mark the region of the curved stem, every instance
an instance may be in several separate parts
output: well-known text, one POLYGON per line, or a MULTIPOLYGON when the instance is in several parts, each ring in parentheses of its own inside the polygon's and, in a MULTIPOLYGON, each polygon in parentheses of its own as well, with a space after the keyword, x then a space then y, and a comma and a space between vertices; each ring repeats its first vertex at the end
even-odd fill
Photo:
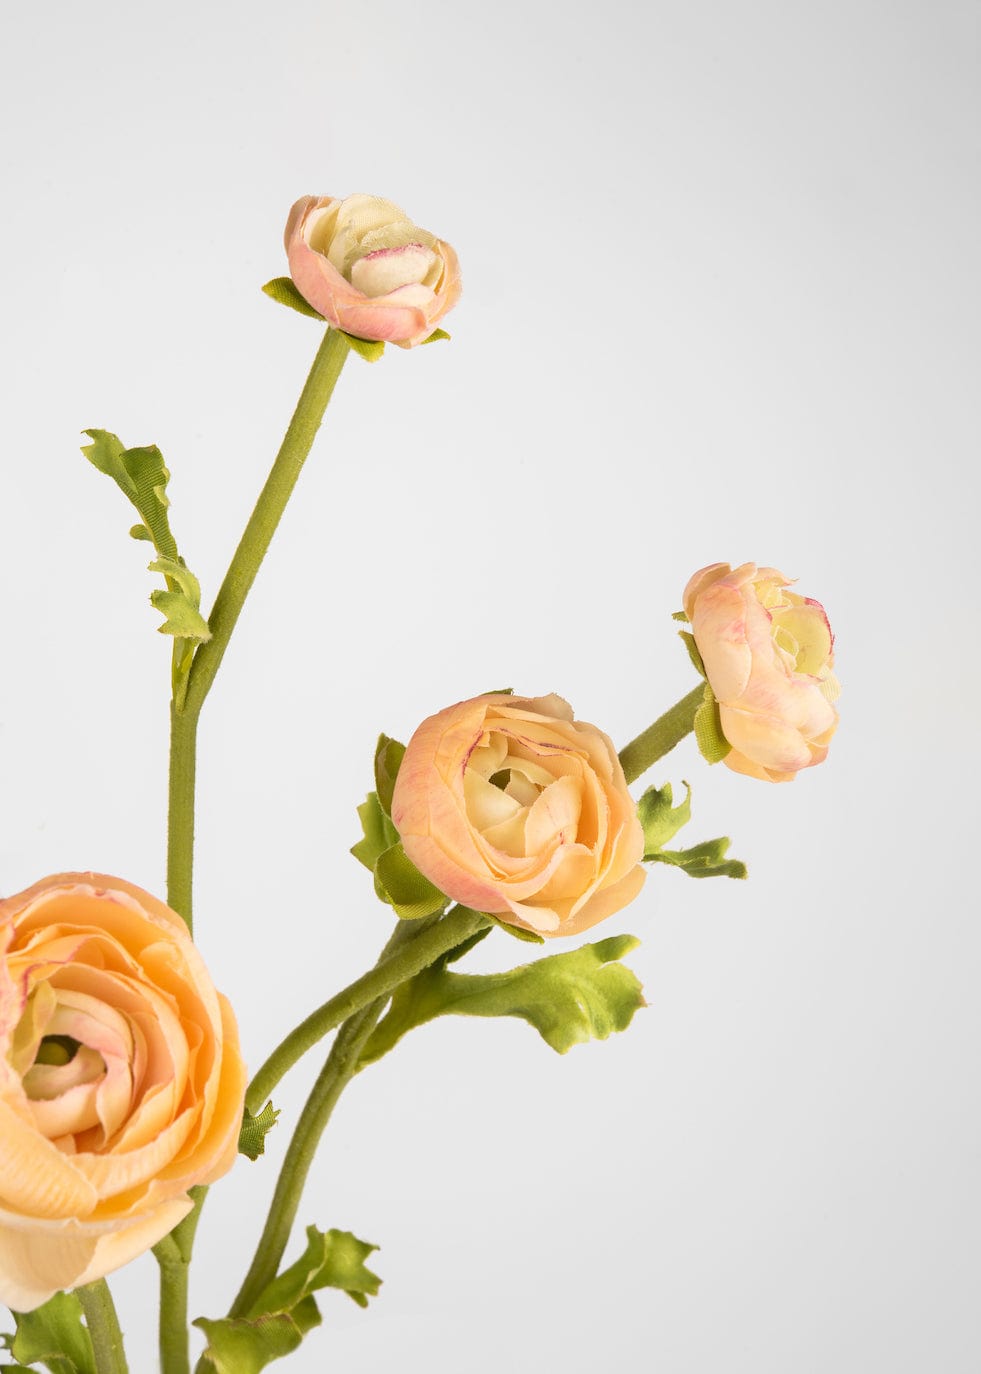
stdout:
MULTIPOLYGON (((307 1177, 321 1137, 342 1092, 357 1070, 360 1054, 386 1006, 391 988, 345 1021, 303 1109, 287 1150, 267 1217, 250 1269, 228 1314, 233 1317, 247 1315, 269 1282, 275 1277, 287 1245, 307 1177)), ((428 931, 434 938, 424 944, 425 934, 413 936, 410 923, 400 922, 379 959, 378 968, 390 966, 402 945, 411 941, 410 951, 418 945, 426 949, 427 959, 412 971, 411 976, 488 924, 488 917, 460 906, 428 931)))
POLYGON ((385 996, 487 924, 486 918, 466 908, 458 907, 438 923, 414 935, 409 924, 411 938, 397 952, 382 958, 374 968, 353 982, 318 1008, 285 1037, 252 1078, 246 1097, 246 1105, 253 1114, 261 1109, 281 1079, 305 1053, 331 1031, 378 997, 385 996))
POLYGON ((93 1347, 97 1374, 128 1374, 128 1366, 124 1351, 123 1338, 113 1299, 105 1279, 100 1279, 75 1290, 83 1311, 87 1328, 93 1347))
POLYGON ((693 730, 695 714, 704 700, 705 686, 703 682, 672 707, 619 752, 619 757, 627 783, 632 783, 669 752, 693 730))
MULTIPOLYGON (((246 599, 308 455, 350 348, 345 335, 327 328, 278 453, 220 587, 209 620, 211 637, 196 649, 187 672, 175 681, 171 713, 167 863, 168 903, 192 927, 192 903, 196 751, 198 719, 246 599)), ((163 1243, 156 1249, 161 1268, 160 1313, 160 1346, 165 1374, 185 1374, 189 1368, 187 1318, 187 1282, 193 1239, 204 1195, 203 1189, 195 1200, 195 1209, 175 1232, 178 1257, 163 1243)))

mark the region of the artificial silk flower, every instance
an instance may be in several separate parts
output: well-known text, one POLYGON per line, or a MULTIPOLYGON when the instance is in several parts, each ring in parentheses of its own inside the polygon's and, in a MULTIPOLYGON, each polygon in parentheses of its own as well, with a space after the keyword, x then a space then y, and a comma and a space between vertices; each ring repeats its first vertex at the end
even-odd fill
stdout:
POLYGON ((458 703, 425 720, 411 738, 397 776, 391 815, 408 857, 437 888, 456 901, 544 936, 567 936, 585 930, 630 903, 643 885, 644 836, 612 740, 594 726, 574 719, 571 707, 560 697, 523 698, 497 692, 458 703))
POLYGON ((840 688, 833 671, 833 635, 822 604, 787 590, 791 582, 778 570, 749 563, 734 569, 721 562, 700 570, 689 580, 682 600, 710 687, 718 703, 722 733, 732 747, 724 760, 732 770, 773 783, 792 780, 799 770, 823 762, 839 719, 834 705, 840 688))
POLYGON ((0 1301, 21 1312, 36 1308, 57 1292, 99 1279, 156 1243, 191 1210, 190 1186, 215 1181, 229 1170, 236 1156, 246 1082, 236 1024, 228 1002, 216 991, 182 920, 159 900, 119 879, 86 873, 53 876, 0 903, 0 1301))
POLYGON ((343 199, 307 196, 297 201, 291 209, 284 236, 291 277, 304 299, 334 327, 363 339, 387 341, 408 348, 423 342, 457 301, 462 290, 457 255, 449 245, 412 223, 397 205, 375 196, 356 194, 343 199))

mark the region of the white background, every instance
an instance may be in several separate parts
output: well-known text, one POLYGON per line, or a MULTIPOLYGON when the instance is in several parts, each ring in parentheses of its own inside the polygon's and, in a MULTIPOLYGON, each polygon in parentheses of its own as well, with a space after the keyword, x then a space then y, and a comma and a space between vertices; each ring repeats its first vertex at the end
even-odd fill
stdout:
MULTIPOLYGON (((555 1057, 525 1024, 449 1020, 421 1030, 351 1088, 326 1139, 300 1218, 375 1240, 385 1289, 368 1313, 335 1294, 292 1369, 443 1374, 637 1368, 665 1374, 976 1372, 981 1356, 976 848, 978 626, 977 497, 979 7, 953 0, 460 4, 9 4, 0 40, 2 318, 0 890, 11 895, 49 871, 93 867, 163 893, 168 643, 154 632, 146 547, 128 540, 129 508, 76 451, 82 427, 106 426, 132 445, 159 442, 172 470, 173 528, 210 602, 282 433, 318 342, 318 326, 265 299, 259 285, 286 270, 280 231, 295 197, 362 190, 388 197, 459 249, 466 285, 450 343, 350 364, 202 719, 197 934, 217 983, 236 1004, 252 1066, 297 1018, 372 962, 391 922, 348 852, 379 729, 405 738, 423 717, 457 699, 507 684, 530 695, 556 690, 622 744, 694 684, 671 618, 690 572, 712 561, 775 563, 826 605, 837 633, 842 722, 827 764, 779 789, 705 766, 686 743, 649 780, 694 781, 693 841, 726 832, 752 872, 745 885, 654 870, 639 901, 597 933, 634 932, 649 1005, 626 1034, 555 1057)), ((218 1316, 241 1277, 294 1115, 317 1067, 311 1060, 276 1095, 285 1112, 265 1158, 214 1189, 201 1229, 192 1310, 218 1316)), ((150 1259, 115 1280, 136 1374, 155 1367, 150 1259)), ((495 934, 471 967, 507 968, 530 949, 495 934)))

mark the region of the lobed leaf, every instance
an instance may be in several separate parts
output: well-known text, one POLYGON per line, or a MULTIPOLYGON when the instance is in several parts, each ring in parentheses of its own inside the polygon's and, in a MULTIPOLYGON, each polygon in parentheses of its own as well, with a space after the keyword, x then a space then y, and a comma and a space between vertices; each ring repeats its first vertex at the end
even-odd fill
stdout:
POLYGON ((298 290, 291 278, 287 276, 273 279, 263 285, 261 289, 265 294, 278 303, 288 307, 306 316, 325 322, 323 317, 314 307, 310 305, 298 290))
POLYGON ((686 799, 678 807, 673 806, 673 796, 671 784, 666 782, 660 790, 652 786, 643 794, 638 803, 638 816, 645 834, 645 859, 653 857, 691 818, 691 789, 687 782, 682 782, 686 790, 686 799))
POLYGON ((245 1106, 238 1144, 238 1151, 254 1161, 265 1152, 265 1136, 275 1125, 280 1114, 280 1110, 274 1109, 270 1100, 256 1116, 245 1106))
POLYGON ((84 1324, 81 1304, 75 1292, 59 1292, 39 1307, 28 1313, 13 1313, 18 1329, 9 1348, 14 1357, 24 1365, 41 1363, 53 1374, 97 1374, 96 1360, 90 1335, 84 1324))
POLYGON ((641 986, 635 974, 618 960, 640 943, 634 936, 620 935, 493 975, 467 975, 449 972, 443 959, 414 977, 395 991, 389 1010, 368 1041, 361 1058, 361 1065, 375 1061, 393 1047, 409 1030, 445 1014, 519 1017, 533 1026, 551 1048, 561 1053, 590 1039, 605 1039, 612 1033, 627 1028, 637 1009, 645 1005, 641 986))
POLYGON ((383 809, 375 792, 370 792, 365 800, 357 809, 362 828, 362 838, 349 851, 372 873, 379 856, 399 841, 398 833, 383 809))

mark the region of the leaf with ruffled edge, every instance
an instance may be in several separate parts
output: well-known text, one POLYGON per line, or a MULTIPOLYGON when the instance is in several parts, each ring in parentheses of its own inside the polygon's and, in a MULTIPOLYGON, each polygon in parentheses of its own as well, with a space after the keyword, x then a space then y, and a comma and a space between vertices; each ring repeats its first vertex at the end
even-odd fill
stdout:
POLYGON ((151 592, 150 603, 166 617, 158 630, 192 645, 210 639, 210 630, 200 611, 200 584, 179 553, 169 522, 169 499, 165 491, 171 477, 158 447, 152 446, 127 449, 115 434, 104 430, 90 429, 83 432, 93 440, 92 444, 82 447, 82 453, 101 472, 113 480, 138 512, 142 523, 132 526, 129 532, 134 539, 152 543, 159 557, 149 564, 149 570, 163 575, 167 588, 151 592))
POLYGON ((351 854, 371 872, 374 872, 375 865, 380 855, 397 843, 399 839, 398 833, 380 803, 376 792, 369 792, 365 801, 357 809, 363 832, 362 837, 350 850, 351 854))
POLYGON ((558 1054, 591 1039, 603 1039, 627 1027, 637 1009, 645 1005, 639 980, 619 959, 640 943, 634 936, 619 935, 494 975, 467 975, 449 972, 443 959, 422 972, 395 991, 389 1011, 369 1039, 361 1058, 361 1066, 380 1058, 411 1029, 444 1014, 459 1014, 486 1017, 517 1017, 528 1021, 558 1054))
POLYGON ((726 836, 704 842, 685 850, 668 850, 663 847, 690 819, 691 788, 685 781, 686 797, 678 806, 674 806, 671 783, 667 783, 660 789, 652 787, 645 792, 638 803, 638 816, 645 833, 644 862, 662 862, 680 868, 691 877, 725 876, 738 879, 747 877, 746 865, 740 861, 725 858, 730 841, 726 836))
POLYGON ((53 1374, 98 1374, 91 1338, 83 1322, 81 1303, 74 1292, 62 1292, 56 1294, 44 1304, 28 1313, 13 1313, 18 1329, 13 1339, 5 1338, 14 1357, 24 1363, 12 1368, 22 1368, 39 1362, 53 1374))
POLYGON ((265 1137, 275 1125, 280 1114, 279 1110, 274 1108, 270 1100, 256 1116, 246 1106, 243 1116, 238 1145, 238 1151, 246 1156, 254 1162, 265 1151, 265 1137))
POLYGON ((209 1343, 202 1359, 217 1374, 258 1374, 268 1364, 296 1350, 306 1333, 323 1321, 313 1293, 328 1287, 344 1291, 360 1306, 366 1307, 369 1297, 376 1296, 382 1281, 363 1263, 377 1247, 357 1239, 349 1232, 334 1230, 322 1232, 313 1226, 307 1228, 307 1247, 302 1257, 267 1285, 244 1318, 198 1319, 192 1324, 203 1330, 209 1343))

